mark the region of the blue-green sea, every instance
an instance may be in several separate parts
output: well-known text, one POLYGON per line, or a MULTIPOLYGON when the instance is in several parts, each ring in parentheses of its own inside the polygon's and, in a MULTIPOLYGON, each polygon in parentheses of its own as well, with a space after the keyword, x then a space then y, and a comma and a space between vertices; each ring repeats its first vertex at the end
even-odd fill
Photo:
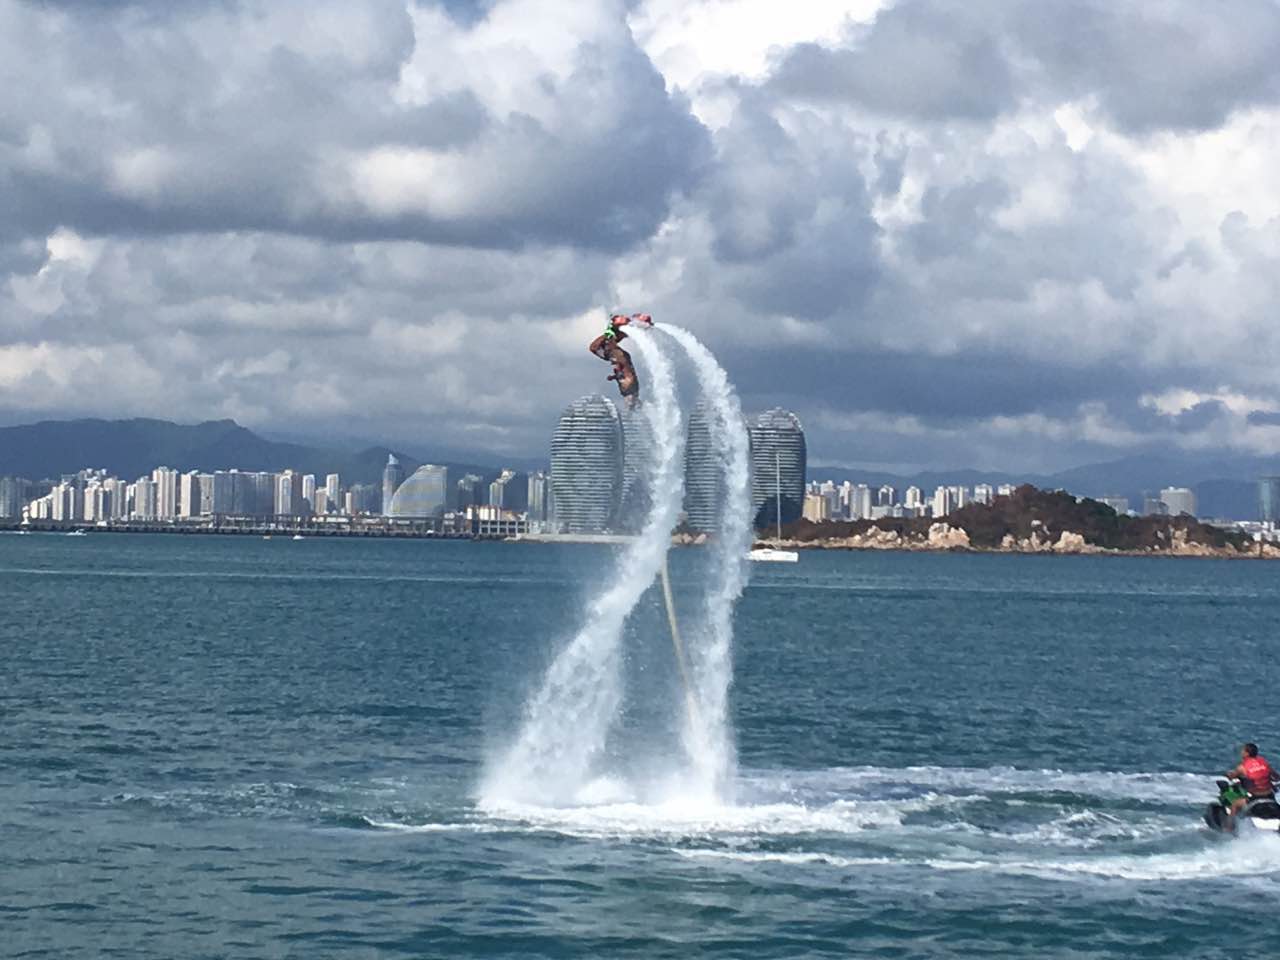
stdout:
MULTIPOLYGON (((515 730, 526 698, 608 574, 608 547, 416 542, 99 535, 0 535, 0 955, 9 958, 429 958, 1214 957, 1280 931, 1280 837, 1210 835, 1198 815, 1244 738, 1280 757, 1280 729, 1271 713, 1280 679, 1280 564, 1238 561, 807 552, 796 565, 758 565, 737 611, 731 705, 738 760, 731 800, 718 805, 611 801, 521 814, 485 809, 476 798, 483 772, 515 730)), ((661 750, 674 673, 657 591, 650 591, 625 636, 627 695, 615 751, 661 750)), ((678 603, 687 606, 702 588, 696 550, 671 554, 678 603)))

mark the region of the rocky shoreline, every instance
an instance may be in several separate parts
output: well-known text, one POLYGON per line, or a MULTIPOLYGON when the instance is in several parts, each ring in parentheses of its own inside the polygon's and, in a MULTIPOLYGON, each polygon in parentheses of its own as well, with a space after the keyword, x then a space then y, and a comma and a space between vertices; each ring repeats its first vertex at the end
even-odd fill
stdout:
MULTIPOLYGON (((1079 533, 1068 531, 1042 539, 1035 531, 1029 537, 1017 538, 1008 533, 997 546, 975 546, 966 530, 940 521, 931 525, 924 535, 901 535, 897 530, 873 528, 861 534, 813 539, 783 539, 779 541, 758 541, 757 545, 797 550, 825 550, 992 553, 1002 554, 1132 556, 1149 557, 1184 557, 1246 559, 1280 559, 1280 545, 1270 543, 1216 546, 1188 539, 1185 530, 1173 530, 1167 545, 1135 549, 1109 548, 1090 543, 1079 533)), ((682 537, 682 543, 696 543, 699 538, 682 537)))

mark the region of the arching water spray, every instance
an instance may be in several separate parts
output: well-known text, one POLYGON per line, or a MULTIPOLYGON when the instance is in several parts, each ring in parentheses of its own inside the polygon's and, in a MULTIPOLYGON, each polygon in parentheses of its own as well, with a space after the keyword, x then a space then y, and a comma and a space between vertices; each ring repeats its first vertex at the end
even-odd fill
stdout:
POLYGON ((730 803, 735 771, 735 754, 728 710, 728 692, 732 678, 733 610, 748 580, 747 554, 751 541, 751 508, 748 437, 738 398, 725 372, 711 353, 694 335, 678 327, 663 325, 659 329, 673 337, 692 361, 711 420, 712 453, 723 478, 719 529, 712 545, 708 585, 696 623, 685 625, 694 696, 699 708, 688 712, 684 729, 684 745, 691 761, 692 788, 705 796, 730 803))
POLYGON ((683 497, 683 432, 671 364, 651 333, 637 329, 630 338, 646 371, 646 398, 643 408, 654 441, 647 486, 652 492, 648 516, 640 534, 618 556, 614 573, 601 579, 611 585, 591 605, 584 625, 550 666, 541 686, 527 706, 524 723, 514 743, 489 766, 481 790, 481 803, 494 808, 513 803, 560 805, 579 802, 597 773, 596 764, 604 749, 621 702, 620 643, 627 617, 653 583, 666 556, 683 497))

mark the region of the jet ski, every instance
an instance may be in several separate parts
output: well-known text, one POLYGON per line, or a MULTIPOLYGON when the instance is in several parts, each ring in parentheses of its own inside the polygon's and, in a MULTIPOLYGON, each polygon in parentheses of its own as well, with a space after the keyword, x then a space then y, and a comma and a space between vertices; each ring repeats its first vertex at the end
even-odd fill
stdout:
POLYGON ((1206 807, 1203 817, 1207 825, 1213 830, 1225 833, 1236 834, 1241 821, 1247 824, 1252 828, 1280 834, 1280 804, 1273 798, 1261 798, 1250 800, 1236 817, 1232 817, 1230 810, 1235 801, 1248 795, 1238 780, 1216 780, 1219 791, 1218 800, 1206 807))

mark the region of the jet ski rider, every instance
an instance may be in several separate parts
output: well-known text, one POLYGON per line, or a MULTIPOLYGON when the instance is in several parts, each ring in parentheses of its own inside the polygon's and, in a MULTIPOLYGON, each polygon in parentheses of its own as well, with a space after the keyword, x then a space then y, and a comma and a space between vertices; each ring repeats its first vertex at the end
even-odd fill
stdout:
POLYGON ((1250 802, 1262 799, 1275 801, 1275 783, 1280 780, 1280 774, 1276 773, 1268 762, 1259 755, 1257 744, 1250 742, 1244 744, 1241 750, 1241 762, 1226 774, 1229 778, 1240 780, 1248 795, 1233 801, 1230 814, 1235 815, 1250 802))

